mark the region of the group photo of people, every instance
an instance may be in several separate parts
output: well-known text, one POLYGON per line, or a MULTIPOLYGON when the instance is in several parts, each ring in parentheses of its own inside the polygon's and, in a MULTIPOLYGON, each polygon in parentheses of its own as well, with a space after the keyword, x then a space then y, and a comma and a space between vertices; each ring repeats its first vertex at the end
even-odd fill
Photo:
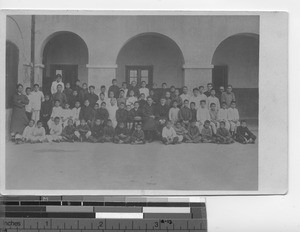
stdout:
POLYGON ((114 78, 111 87, 101 86, 99 95, 95 93, 95 86, 86 84, 76 80, 75 86, 62 82, 62 76, 58 74, 49 91, 42 93, 38 84, 34 84, 33 88, 27 87, 24 94, 24 88, 21 84, 17 84, 17 90, 12 99, 13 103, 13 111, 11 121, 11 138, 16 144, 25 143, 64 142, 85 142, 100 143, 109 142, 121 144, 142 144, 158 141, 164 144, 195 143, 207 143, 228 144, 236 142, 244 144, 255 143, 256 137, 248 128, 246 121, 240 119, 234 92, 231 85, 215 90, 212 83, 208 83, 206 87, 202 86, 196 87, 190 90, 185 86, 181 88, 176 88, 165 83, 159 89, 155 83, 150 88, 144 80, 139 86, 134 80, 129 86, 124 81, 120 87, 114 78))

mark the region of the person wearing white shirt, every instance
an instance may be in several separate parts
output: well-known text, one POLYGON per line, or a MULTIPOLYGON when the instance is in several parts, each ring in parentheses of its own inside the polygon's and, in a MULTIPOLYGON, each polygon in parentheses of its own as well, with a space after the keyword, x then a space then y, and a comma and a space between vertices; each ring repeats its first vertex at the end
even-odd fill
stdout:
POLYGON ((117 125, 116 114, 117 109, 118 111, 117 100, 114 98, 113 97, 107 107, 108 112, 109 114, 109 118, 112 122, 112 125, 114 129, 117 125))
POLYGON ((228 120, 228 111, 227 107, 226 102, 223 102, 222 105, 223 106, 219 109, 218 114, 218 119, 220 123, 221 121, 225 122, 225 128, 228 130, 230 130, 230 124, 228 120))
POLYGON ((62 139, 61 132, 62 134, 62 124, 59 117, 55 117, 54 119, 54 123, 49 127, 50 131, 50 135, 47 136, 48 141, 50 142, 54 141, 55 142, 60 142, 62 139))
POLYGON ((62 81, 62 76, 59 74, 57 74, 56 77, 56 81, 52 82, 51 89, 51 93, 53 94, 57 92, 57 86, 59 83, 62 87, 62 91, 63 91, 65 87, 64 88, 64 83, 62 81))
POLYGON ((199 89, 199 95, 200 101, 205 100, 205 101, 207 105, 207 97, 204 93, 204 86, 200 86, 199 89))
POLYGON ((132 90, 129 91, 129 96, 126 101, 126 105, 131 105, 132 109, 134 104, 138 99, 134 96, 134 91, 132 90))
POLYGON ((27 97, 29 101, 30 102, 26 105, 25 106, 25 112, 28 119, 29 120, 33 119, 32 118, 32 101, 31 88, 29 87, 27 87, 25 91, 27 97))
POLYGON ((127 97, 128 95, 128 91, 127 84, 128 83, 124 82, 123 81, 121 89, 124 91, 124 96, 127 97))
POLYGON ((238 126, 240 126, 239 117, 239 113, 237 109, 236 110, 236 105, 235 101, 232 101, 229 109, 228 110, 228 120, 230 124, 230 130, 232 134, 235 134, 238 126))
POLYGON ((34 124, 35 123, 34 120, 30 120, 29 123, 29 125, 25 127, 25 128, 22 135, 22 140, 25 142, 33 142, 33 133, 35 129, 34 124))
POLYGON ((58 100, 57 99, 54 103, 54 107, 52 109, 52 113, 48 122, 47 123, 50 130, 51 125, 54 124, 54 120, 57 116, 60 120, 59 122, 61 123, 61 119, 63 118, 64 112, 63 114, 63 109, 60 105, 60 101, 58 100))
POLYGON ((220 104, 219 100, 215 95, 216 93, 214 89, 213 88, 210 92, 210 96, 208 97, 207 98, 207 108, 210 109, 211 103, 215 103, 217 111, 218 110, 220 109, 220 104))
POLYGON ((146 88, 146 83, 147 82, 143 81, 142 80, 141 87, 139 90, 140 96, 143 92, 145 94, 145 98, 147 98, 149 95, 149 90, 150 89, 146 88))
POLYGON ((70 108, 70 104, 68 103, 65 104, 65 109, 63 109, 63 116, 62 121, 63 127, 67 126, 68 124, 68 120, 71 119, 73 120, 73 113, 71 109, 70 108))
POLYGON ((178 137, 176 132, 172 126, 172 123, 169 121, 167 121, 166 126, 163 128, 162 133, 162 142, 167 145, 170 144, 174 144, 178 143, 179 137, 178 137))
POLYGON ((44 93, 39 90, 39 86, 40 85, 36 84, 34 86, 34 90, 32 93, 31 91, 32 108, 32 118, 36 123, 40 118, 41 103, 44 101, 44 93))
POLYGON ((72 116, 74 124, 77 126, 80 124, 80 120, 79 118, 81 107, 80 108, 80 103, 78 100, 75 104, 75 106, 72 110, 72 116))
POLYGON ((38 142, 42 143, 42 142, 46 141, 46 133, 44 127, 42 127, 42 123, 43 122, 39 121, 35 124, 37 124, 33 132, 33 142, 38 142))
POLYGON ((193 90, 193 94, 190 98, 190 103, 193 102, 195 103, 195 109, 198 109, 200 107, 200 103, 201 99, 199 95, 199 90, 198 88, 194 88, 193 90))
POLYGON ((183 104, 185 100, 188 100, 190 102, 191 95, 188 93, 188 89, 187 86, 184 86, 183 88, 183 92, 180 96, 180 99, 181 97, 183 104))
POLYGON ((205 100, 201 100, 200 105, 200 106, 197 111, 197 119, 198 125, 200 132, 202 131, 204 124, 204 123, 206 120, 211 121, 209 110, 207 109, 205 100))

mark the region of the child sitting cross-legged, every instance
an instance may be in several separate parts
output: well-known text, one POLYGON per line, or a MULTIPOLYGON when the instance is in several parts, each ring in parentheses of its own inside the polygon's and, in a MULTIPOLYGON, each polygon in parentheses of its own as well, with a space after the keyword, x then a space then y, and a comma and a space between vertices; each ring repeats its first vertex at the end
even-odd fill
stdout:
POLYGON ((178 137, 178 141, 179 143, 184 142, 185 142, 187 138, 187 134, 188 132, 185 128, 179 121, 177 121, 174 126, 174 129, 178 137))
POLYGON ((47 140, 46 137, 45 127, 44 129, 42 121, 38 120, 40 121, 37 121, 37 124, 33 131, 32 143, 33 142, 41 143, 46 141, 47 140))
POLYGON ((162 141, 165 145, 174 144, 178 143, 179 139, 173 127, 172 128, 172 124, 171 121, 167 121, 165 126, 162 131, 162 141))
POLYGON ((136 125, 135 130, 133 132, 130 139, 131 144, 145 144, 145 137, 144 133, 142 129, 142 125, 139 123, 137 124, 136 125))
POLYGON ((211 124, 209 120, 206 120, 204 123, 204 125, 201 132, 202 137, 201 141, 204 143, 213 143, 214 141, 213 135, 211 127, 211 124))
POLYGON ((256 136, 248 129, 247 124, 245 120, 241 120, 241 126, 238 126, 237 128, 236 141, 243 144, 247 144, 250 143, 254 144, 256 139, 256 136))
POLYGON ((88 139, 91 135, 90 127, 88 125, 85 119, 83 117, 80 121, 80 126, 79 124, 76 128, 76 131, 74 132, 79 141, 84 142, 82 141, 87 141, 88 139))
POLYGON ((94 143, 101 142, 103 142, 103 126, 101 122, 101 119, 99 118, 97 118, 91 129, 91 136, 89 138, 90 141, 94 143))
POLYGON ((201 135, 199 129, 200 128, 196 125, 196 121, 194 120, 193 119, 190 123, 189 127, 188 128, 188 132, 186 138, 187 138, 186 141, 188 143, 200 143, 201 141, 201 135))
POLYGON ((119 144, 123 143, 125 144, 130 142, 130 131, 125 127, 125 123, 123 122, 119 122, 115 130, 115 132, 113 142, 116 143, 121 143, 119 144))
POLYGON ((107 123, 103 130, 103 137, 102 142, 113 142, 114 134, 114 128, 112 122, 113 121, 109 119, 108 118, 107 123))
POLYGON ((61 132, 62 134, 62 125, 60 121, 60 118, 59 117, 55 117, 54 119, 54 123, 50 125, 49 130, 50 128, 50 135, 47 136, 48 141, 50 142, 54 141, 52 142, 60 142, 62 139, 61 132))
POLYGON ((25 142, 32 142, 33 137, 33 133, 35 129, 34 125, 35 121, 34 120, 30 120, 28 126, 26 126, 24 130, 22 135, 18 134, 16 134, 15 139, 15 143, 18 144, 25 142))
POLYGON ((229 144, 234 142, 232 138, 231 137, 230 133, 225 127, 225 122, 223 121, 220 122, 220 126, 217 130, 216 137, 216 142, 219 144, 229 144))
POLYGON ((75 142, 73 141, 77 140, 77 136, 75 134, 76 128, 73 123, 73 120, 72 119, 68 119, 67 124, 68 125, 64 127, 62 134, 62 140, 65 142, 75 142))

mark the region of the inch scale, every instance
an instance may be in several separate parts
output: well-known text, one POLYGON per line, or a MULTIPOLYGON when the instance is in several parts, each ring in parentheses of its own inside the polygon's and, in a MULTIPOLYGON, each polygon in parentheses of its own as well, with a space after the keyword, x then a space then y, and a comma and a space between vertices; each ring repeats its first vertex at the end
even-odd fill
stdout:
POLYGON ((157 232, 162 231, 166 232, 170 231, 195 232, 207 232, 207 225, 206 204, 204 198, 190 197, 192 198, 174 197, 165 198, 159 197, 125 197, 81 196, 54 196, 48 197, 26 196, 6 196, 0 198, 0 232, 21 232, 69 232, 73 231, 78 232, 90 231, 113 232, 123 232, 132 231, 136 232, 149 231, 157 232))
POLYGON ((161 219, 157 220, 147 219, 62 219, 64 218, 56 219, 50 219, 34 218, 26 219, 6 218, 4 219, 0 219, 0 225, 3 225, 2 231, 11 232, 15 231, 32 232, 55 232, 62 231, 60 232, 69 231, 67 232, 74 231, 104 231, 117 231, 121 232, 132 231, 181 231, 189 231, 194 232, 199 231, 203 232, 207 230, 206 220, 192 219, 188 220, 186 219, 182 220, 178 219, 161 219))

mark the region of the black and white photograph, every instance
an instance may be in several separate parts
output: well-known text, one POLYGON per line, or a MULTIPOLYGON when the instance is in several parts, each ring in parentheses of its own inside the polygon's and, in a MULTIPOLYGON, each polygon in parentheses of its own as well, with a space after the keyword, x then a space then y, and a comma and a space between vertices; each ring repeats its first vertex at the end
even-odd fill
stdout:
POLYGON ((266 66, 261 65, 263 47, 261 40, 261 14, 256 13, 198 14, 124 14, 116 12, 109 14, 48 13, 43 12, 31 13, 10 12, 5 15, 5 94, 5 189, 10 191, 29 190, 121 190, 136 191, 199 191, 224 193, 229 192, 260 192, 260 168, 269 168, 258 161, 263 155, 259 150, 267 137, 261 137, 260 125, 266 106, 261 103, 260 90, 265 87, 260 84, 266 66))

